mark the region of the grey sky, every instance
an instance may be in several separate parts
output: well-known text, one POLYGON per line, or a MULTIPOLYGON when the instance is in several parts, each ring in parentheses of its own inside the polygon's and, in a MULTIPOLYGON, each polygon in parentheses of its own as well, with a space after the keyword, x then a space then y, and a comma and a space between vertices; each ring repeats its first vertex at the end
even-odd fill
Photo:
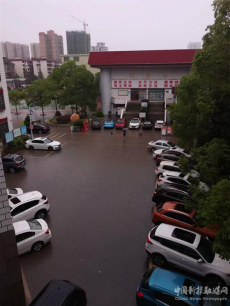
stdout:
POLYGON ((72 15, 79 19, 84 20, 89 24, 87 30, 91 35, 91 46, 101 41, 106 43, 110 50, 136 50, 171 49, 182 49, 187 48, 188 42, 200 41, 205 32, 205 28, 214 21, 214 15, 212 5, 213 0, 167 0, 133 1, 129 0, 117 1, 109 0, 99 1, 77 0, 73 1, 67 0, 63 1, 43 0, 0 0, 1 6, 0 40, 22 43, 38 42, 38 33, 53 29, 58 34, 63 36, 65 53, 67 54, 65 30, 83 30, 83 25, 69 16, 72 15))

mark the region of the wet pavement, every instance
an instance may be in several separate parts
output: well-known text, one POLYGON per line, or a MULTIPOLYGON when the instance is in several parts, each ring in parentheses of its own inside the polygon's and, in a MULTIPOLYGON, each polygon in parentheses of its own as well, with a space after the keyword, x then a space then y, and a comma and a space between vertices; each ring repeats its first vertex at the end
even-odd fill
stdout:
MULTIPOLYGON (((32 299, 50 279, 64 279, 81 286, 86 290, 89 306, 115 306, 119 305, 130 306, 135 305, 135 292, 140 279, 149 267, 149 259, 145 251, 145 243, 147 235, 152 226, 151 220, 152 204, 151 198, 155 187, 155 164, 147 147, 147 143, 152 140, 162 139, 160 132, 150 131, 127 131, 126 138, 122 137, 122 131, 111 130, 91 131, 84 133, 71 133, 69 128, 51 128, 50 138, 61 141, 63 147, 61 151, 52 152, 23 150, 19 153, 25 157, 27 164, 25 169, 15 174, 6 173, 7 188, 19 187, 26 191, 38 190, 49 198, 51 209, 46 220, 52 232, 51 243, 47 244, 41 252, 35 253, 30 252, 19 257, 32 299)), ((167 138, 172 141, 172 137, 167 138)))

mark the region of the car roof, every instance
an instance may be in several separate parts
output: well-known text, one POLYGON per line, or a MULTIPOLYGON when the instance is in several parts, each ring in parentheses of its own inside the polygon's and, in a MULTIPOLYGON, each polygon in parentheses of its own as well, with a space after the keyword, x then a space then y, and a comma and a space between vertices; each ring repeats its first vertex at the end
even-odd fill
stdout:
POLYGON ((135 120, 133 119, 137 120, 141 120, 138 118, 133 118, 130 120, 135 120))
POLYGON ((26 220, 22 220, 24 221, 21 221, 13 223, 13 225, 15 232, 16 235, 20 233, 25 231, 30 230, 30 227, 27 221, 26 220))
POLYGON ((166 140, 158 139, 160 140, 156 140, 155 142, 159 142, 168 143, 170 141, 166 140))
POLYGON ((47 138, 45 137, 38 137, 31 139, 32 140, 43 140, 47 138))
POLYGON ((156 191, 159 190, 164 189, 162 190, 173 191, 181 194, 188 195, 188 193, 182 190, 178 189, 177 188, 172 186, 173 185, 169 185, 166 183, 167 184, 163 184, 157 187, 156 190, 156 191))
POLYGON ((11 158, 19 156, 18 154, 9 154, 11 153, 8 154, 2 157, 5 158, 11 158))
POLYGON ((160 238, 165 238, 178 243, 189 246, 189 247, 194 246, 192 247, 197 248, 199 244, 201 237, 201 235, 192 231, 190 231, 186 229, 171 225, 163 223, 161 223, 157 228, 155 234, 157 236, 162 237, 160 238), (172 234, 175 229, 179 229, 192 234, 193 235, 195 235, 195 239, 193 243, 190 243, 180 239, 173 237, 172 234))
MULTIPOLYGON (((178 287, 182 288, 184 285, 186 279, 195 282, 195 287, 197 287, 201 286, 201 283, 191 278, 181 274, 167 270, 162 269, 158 268, 155 268, 150 278, 149 282, 149 286, 153 289, 155 288, 153 287, 158 287, 162 289, 166 290, 176 295, 175 289, 178 287)), ((181 292, 179 292, 179 296, 183 296, 184 299, 189 301, 189 297, 186 296, 181 294, 181 292)), ((196 294, 197 294, 195 289, 193 297, 194 298, 196 294)))
MULTIPOLYGON (((26 202, 24 201, 32 200, 37 198, 41 198, 42 196, 42 194, 38 191, 31 191, 33 192, 28 192, 21 194, 23 195, 15 196, 22 202, 26 202)), ((16 203, 15 207, 17 205, 16 203)))
POLYGON ((188 216, 191 216, 192 214, 191 212, 184 210, 186 211, 179 210, 181 209, 176 209, 177 206, 184 206, 182 207, 186 208, 186 204, 185 203, 175 202, 168 201, 163 204, 163 209, 164 211, 168 211, 172 210, 188 216))
POLYGON ((176 165, 177 162, 175 161, 162 161, 161 160, 160 165, 165 166, 163 165, 168 165, 178 167, 180 166, 176 165))
POLYGON ((149 123, 151 124, 151 121, 145 121, 144 124, 149 123))

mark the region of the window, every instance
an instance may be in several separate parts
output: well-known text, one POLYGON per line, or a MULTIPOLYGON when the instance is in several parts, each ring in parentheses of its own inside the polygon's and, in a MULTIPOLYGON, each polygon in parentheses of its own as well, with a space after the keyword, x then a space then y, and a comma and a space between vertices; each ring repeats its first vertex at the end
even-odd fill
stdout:
POLYGON ((37 140, 33 140, 32 143, 39 143, 39 141, 37 140))
POLYGON ((141 284, 141 287, 146 289, 149 290, 149 281, 154 270, 154 268, 149 270, 148 270, 143 277, 141 284))
POLYGON ((3 158, 2 160, 4 163, 8 162, 12 162, 12 160, 7 158, 3 158))
POLYGON ((171 169, 171 171, 177 172, 181 172, 181 170, 177 167, 171 166, 172 171, 171 169))
POLYGON ((197 251, 203 256, 206 261, 210 263, 213 262, 215 255, 212 250, 212 243, 208 240, 202 236, 201 235, 201 239, 199 244, 197 248, 197 251))
POLYGON ((15 197, 11 199, 11 202, 16 205, 17 204, 21 202, 17 197, 15 197))
POLYGON ((69 57, 64 57, 64 62, 68 62, 69 61, 69 57))
POLYGON ((165 143, 163 143, 164 148, 165 147, 169 147, 170 146, 165 143))
POLYGON ((25 204, 23 204, 17 207, 11 211, 11 215, 14 216, 19 214, 25 211, 26 209, 25 204))
POLYGON ((162 146, 162 143, 160 142, 156 142, 156 145, 162 146))
POLYGON ((173 306, 186 306, 191 305, 186 302, 187 301, 175 299, 177 297, 161 292, 154 291, 153 293, 155 298, 159 301, 166 305, 173 306))
POLYGON ((29 219, 31 220, 27 220, 27 221, 29 225, 31 230, 41 230, 42 228, 41 224, 35 219, 29 219))
POLYGON ((52 143, 54 141, 51 139, 47 138, 43 141, 46 143, 52 143))
POLYGON ((163 169, 170 171, 172 171, 171 168, 173 167, 166 165, 165 166, 164 164, 163 169))
POLYGON ((180 240, 185 241, 192 244, 195 240, 196 236, 197 235, 190 232, 179 228, 175 228, 172 233, 172 237, 176 238, 180 240))
POLYGON ((139 102, 139 90, 135 90, 131 89, 131 101, 137 101, 138 100, 139 102))
POLYGON ((33 232, 27 232, 25 233, 21 233, 23 234, 16 235, 16 243, 18 243, 35 235, 35 233, 33 232))
POLYGON ((35 206, 39 203, 39 200, 34 200, 29 202, 28 202, 24 204, 26 208, 25 210, 29 209, 35 206))
POLYGON ((152 101, 164 101, 164 91, 162 90, 149 90, 149 100, 152 101))
POLYGON ((126 90, 118 90, 118 95, 121 96, 128 96, 128 91, 126 90))
POLYGON ((166 239, 162 239, 161 244, 177 252, 181 253, 181 246, 180 244, 166 239))
POLYGON ((21 156, 16 156, 15 161, 19 162, 23 160, 23 157, 21 156))
POLYGON ((73 57, 73 60, 79 62, 79 57, 73 57))
POLYGON ((192 258, 196 260, 200 259, 200 255, 194 250, 188 247, 183 245, 182 248, 182 254, 183 254, 192 258))

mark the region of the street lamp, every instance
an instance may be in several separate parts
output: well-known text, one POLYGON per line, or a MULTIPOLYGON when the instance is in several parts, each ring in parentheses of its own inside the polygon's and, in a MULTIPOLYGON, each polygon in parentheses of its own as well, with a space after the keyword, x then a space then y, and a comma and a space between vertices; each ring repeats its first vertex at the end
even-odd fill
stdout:
POLYGON ((29 107, 30 122, 31 138, 33 139, 33 132, 31 127, 32 127, 31 113, 31 109, 30 109, 32 105, 38 104, 36 103, 38 102, 34 102, 30 104, 29 107))

